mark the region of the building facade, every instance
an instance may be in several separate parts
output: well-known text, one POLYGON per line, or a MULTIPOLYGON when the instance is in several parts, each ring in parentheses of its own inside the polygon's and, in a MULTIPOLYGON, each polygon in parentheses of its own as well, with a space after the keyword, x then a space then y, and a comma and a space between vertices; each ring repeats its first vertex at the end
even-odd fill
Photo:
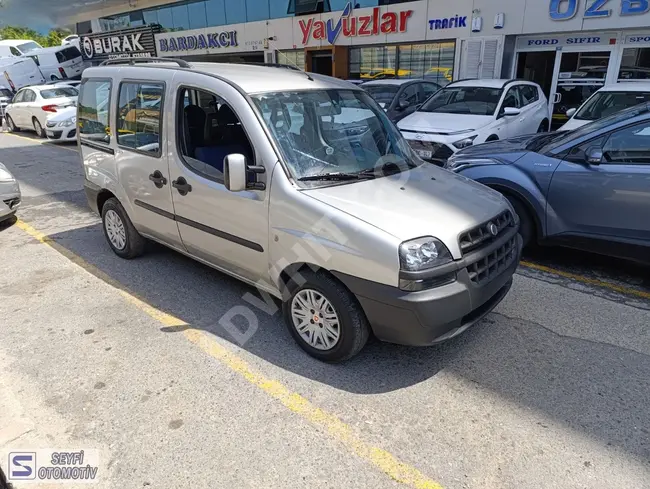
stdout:
POLYGON ((86 10, 68 21, 76 22, 80 34, 106 32, 157 25, 155 48, 157 55, 203 61, 270 62, 293 64, 305 69, 346 79, 373 79, 391 77, 427 77, 443 86, 453 79, 485 77, 516 77, 537 81, 547 94, 556 122, 561 122, 565 111, 580 104, 587 96, 606 83, 650 79, 650 0, 457 0, 453 2, 438 0, 201 0, 195 1, 125 0, 123 4, 100 10, 86 10))

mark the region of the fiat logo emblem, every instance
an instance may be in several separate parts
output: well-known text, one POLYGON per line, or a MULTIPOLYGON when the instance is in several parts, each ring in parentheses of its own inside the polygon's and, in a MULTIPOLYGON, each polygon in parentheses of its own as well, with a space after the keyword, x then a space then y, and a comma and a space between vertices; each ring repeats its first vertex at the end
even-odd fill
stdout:
POLYGON ((494 223, 490 222, 487 225, 487 229, 489 233, 493 236, 497 236, 498 232, 498 228, 494 223))

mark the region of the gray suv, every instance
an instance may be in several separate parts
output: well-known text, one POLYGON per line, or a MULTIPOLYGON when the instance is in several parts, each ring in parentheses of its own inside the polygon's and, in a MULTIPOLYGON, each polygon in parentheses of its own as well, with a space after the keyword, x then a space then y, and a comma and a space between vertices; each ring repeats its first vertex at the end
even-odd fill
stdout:
POLYGON ((508 198, 521 218, 521 232, 525 244, 535 241, 558 244, 647 263, 650 258, 650 105, 645 103, 624 110, 581 127, 573 131, 532 135, 470 147, 455 154, 447 163, 447 168, 499 191, 508 198))

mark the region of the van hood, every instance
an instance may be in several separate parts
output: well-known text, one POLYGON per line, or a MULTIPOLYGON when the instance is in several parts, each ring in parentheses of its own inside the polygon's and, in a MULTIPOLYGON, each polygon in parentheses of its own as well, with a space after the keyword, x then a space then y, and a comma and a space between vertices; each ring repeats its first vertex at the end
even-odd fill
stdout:
POLYGON ((402 119, 398 124, 399 129, 419 132, 438 133, 436 134, 451 135, 476 130, 488 124, 494 120, 493 116, 462 114, 456 114, 425 112, 418 111, 402 119))
POLYGON ((457 239, 460 233, 491 219, 510 207, 506 200, 497 192, 467 178, 429 164, 424 164, 414 169, 394 175, 347 184, 306 190, 306 194, 341 211, 356 217, 382 230, 403 241, 425 236, 432 236, 442 240, 456 259, 461 258, 457 239))

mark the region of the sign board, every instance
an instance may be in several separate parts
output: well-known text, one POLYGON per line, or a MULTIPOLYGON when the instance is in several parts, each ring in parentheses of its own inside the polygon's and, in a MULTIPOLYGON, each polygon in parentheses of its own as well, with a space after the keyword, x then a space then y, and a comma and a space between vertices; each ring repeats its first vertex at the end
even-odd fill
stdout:
POLYGON ((160 26, 147 26, 90 34, 81 36, 80 43, 81 52, 84 60, 96 62, 123 57, 157 57, 155 38, 155 34, 161 30, 160 26))
POLYGON ((517 36, 517 50, 554 50, 561 47, 572 47, 602 45, 610 45, 616 43, 616 34, 596 33, 588 33, 560 34, 552 34, 537 36, 517 36))

